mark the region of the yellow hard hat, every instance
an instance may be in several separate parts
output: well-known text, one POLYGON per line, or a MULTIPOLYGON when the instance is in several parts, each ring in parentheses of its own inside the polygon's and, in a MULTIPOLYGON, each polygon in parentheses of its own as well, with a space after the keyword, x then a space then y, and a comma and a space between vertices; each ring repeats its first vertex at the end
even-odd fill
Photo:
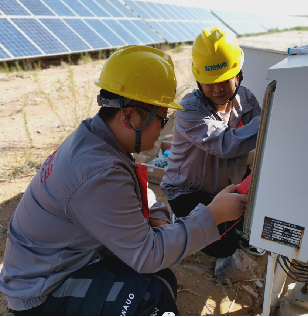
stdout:
POLYGON ((122 96, 131 99, 158 106, 181 110, 183 108, 174 101, 176 86, 176 79, 174 71, 174 66, 170 56, 160 50, 145 46, 129 45, 119 49, 109 57, 104 66, 99 79, 94 83, 98 86, 108 91, 122 96))
POLYGON ((228 80, 239 74, 244 62, 244 54, 242 50, 239 46, 235 35, 225 28, 215 26, 217 27, 209 29, 203 29, 201 33, 197 37, 194 42, 192 52, 192 71, 195 78, 198 82, 205 84, 209 84, 221 82, 228 80))

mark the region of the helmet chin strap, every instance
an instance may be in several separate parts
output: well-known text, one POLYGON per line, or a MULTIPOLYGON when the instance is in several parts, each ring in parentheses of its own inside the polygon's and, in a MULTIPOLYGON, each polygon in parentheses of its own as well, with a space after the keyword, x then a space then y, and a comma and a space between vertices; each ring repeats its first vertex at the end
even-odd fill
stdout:
MULTIPOLYGON (((158 106, 153 106, 153 108, 146 124, 143 128, 134 128, 130 122, 128 117, 126 116, 124 112, 122 111, 122 112, 126 119, 129 125, 136 133, 136 137, 135 150, 138 155, 140 153, 141 143, 141 131, 148 127, 154 120, 159 108, 158 106)), ((123 98, 121 95, 119 99, 120 101, 120 106, 122 110, 125 108, 124 107, 123 98)))
POLYGON ((243 78, 242 69, 238 75, 239 77, 239 81, 236 87, 236 89, 234 93, 225 103, 219 104, 213 102, 212 100, 205 96, 205 94, 203 92, 201 84, 197 81, 197 84, 200 91, 202 95, 206 102, 212 106, 213 107, 227 104, 228 103, 234 99, 237 94, 239 88, 243 79, 243 78))
POLYGON ((207 102, 209 104, 212 106, 217 106, 224 105, 228 103, 234 99, 238 91, 239 87, 239 85, 237 86, 235 91, 233 95, 225 102, 221 104, 216 103, 215 104, 212 100, 205 96, 205 94, 203 92, 201 84, 197 81, 197 84, 200 91, 203 97, 207 102))

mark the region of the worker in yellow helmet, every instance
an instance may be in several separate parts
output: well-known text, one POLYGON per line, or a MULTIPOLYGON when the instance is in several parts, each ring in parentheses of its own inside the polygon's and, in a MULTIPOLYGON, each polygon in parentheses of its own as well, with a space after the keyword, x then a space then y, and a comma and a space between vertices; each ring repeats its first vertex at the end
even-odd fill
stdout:
MULTIPOLYGON (((261 110, 255 97, 247 88, 240 86, 243 78, 242 71, 244 60, 244 52, 239 46, 235 35, 222 27, 215 27, 211 29, 203 29, 194 42, 192 50, 192 72, 197 82, 198 88, 184 97, 180 104, 184 109, 175 114, 174 138, 170 154, 168 158, 168 165, 161 183, 161 188, 166 195, 173 212, 178 217, 184 217, 199 203, 209 204, 216 195, 229 184, 239 184, 247 174, 247 163, 248 153, 255 148, 259 126, 261 110)), ((262 255, 266 252, 249 245, 246 235, 240 231, 242 222, 235 228, 232 223, 223 223, 218 227, 222 238, 204 249, 204 253, 220 258, 227 257, 233 254, 239 246, 246 251, 255 255, 262 255)))
POLYGON ((83 121, 80 125, 45 162, 28 187, 10 222, 2 272, 0 276, 0 290, 5 294, 12 314, 21 315, 161 315, 165 312, 178 313, 176 302, 176 279, 170 267, 219 238, 217 227, 221 222, 238 218, 245 208, 247 195, 234 194, 235 186, 230 186, 222 191, 208 206, 201 205, 191 212, 190 216, 171 224, 169 211, 166 206, 156 201, 154 194, 147 189, 147 171, 145 166, 135 164, 131 153, 151 149, 168 120, 167 108, 182 109, 174 100, 176 82, 173 65, 170 56, 156 49, 144 46, 126 46, 116 51, 106 62, 99 78, 95 83, 101 88, 98 98, 100 109, 98 115, 83 121))

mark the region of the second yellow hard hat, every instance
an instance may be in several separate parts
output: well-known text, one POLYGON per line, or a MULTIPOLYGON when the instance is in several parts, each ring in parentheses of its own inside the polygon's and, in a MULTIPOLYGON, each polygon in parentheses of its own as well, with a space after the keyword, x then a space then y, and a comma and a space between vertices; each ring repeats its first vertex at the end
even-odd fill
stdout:
POLYGON ((217 26, 211 29, 203 29, 194 42, 192 52, 192 71, 195 78, 198 82, 205 84, 209 84, 221 82, 228 80, 236 76, 240 71, 244 62, 244 55, 243 51, 240 47, 234 34, 230 31, 222 27, 217 27, 217 26))

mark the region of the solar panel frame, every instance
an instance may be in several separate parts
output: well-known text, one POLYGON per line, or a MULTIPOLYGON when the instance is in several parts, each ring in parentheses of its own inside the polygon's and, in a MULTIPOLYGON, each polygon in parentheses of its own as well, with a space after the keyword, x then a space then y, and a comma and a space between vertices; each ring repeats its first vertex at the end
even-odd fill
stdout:
POLYGON ((83 17, 95 17, 95 16, 87 7, 82 4, 84 3, 77 1, 79 0, 62 0, 66 5, 70 7, 70 9, 74 11, 78 16, 83 17))
POLYGON ((28 15, 30 16, 31 14, 22 6, 15 0, 9 0, 11 1, 4 0, 2 1, 0 1, 0 9, 4 14, 5 15, 17 15, 21 16, 23 15, 27 16, 28 15))
POLYGON ((59 16, 76 16, 76 14, 69 8, 63 3, 59 0, 40 0, 48 7, 59 16))
POLYGON ((106 19, 102 21, 107 25, 112 29, 113 29, 115 33, 120 35, 128 44, 129 45, 138 45, 142 44, 130 31, 125 29, 117 20, 106 20, 106 19))
POLYGON ((38 15, 53 16, 55 15, 44 3, 39 0, 18 0, 34 15, 38 15))
POLYGON ((103 20, 99 19, 84 19, 85 24, 86 23, 90 26, 98 33, 102 36, 104 40, 108 42, 111 46, 115 48, 123 46, 128 44, 103 22, 103 20))
POLYGON ((93 48, 96 49, 107 49, 111 47, 112 46, 101 37, 90 27, 80 19, 64 19, 63 21, 67 24, 93 48))
POLYGON ((80 52, 93 50, 93 49, 85 40, 80 37, 68 26, 61 20, 59 19, 44 18, 40 18, 39 21, 40 21, 58 38, 73 52, 80 52))
POLYGON ((69 49, 66 47, 37 20, 34 18, 28 18, 24 19, 18 18, 14 18, 10 20, 31 39, 46 55, 63 54, 68 53, 69 49))
POLYGON ((44 54, 24 35, 6 18, 0 18, 0 42, 5 49, 15 58, 24 57, 29 57, 40 56, 44 54))

